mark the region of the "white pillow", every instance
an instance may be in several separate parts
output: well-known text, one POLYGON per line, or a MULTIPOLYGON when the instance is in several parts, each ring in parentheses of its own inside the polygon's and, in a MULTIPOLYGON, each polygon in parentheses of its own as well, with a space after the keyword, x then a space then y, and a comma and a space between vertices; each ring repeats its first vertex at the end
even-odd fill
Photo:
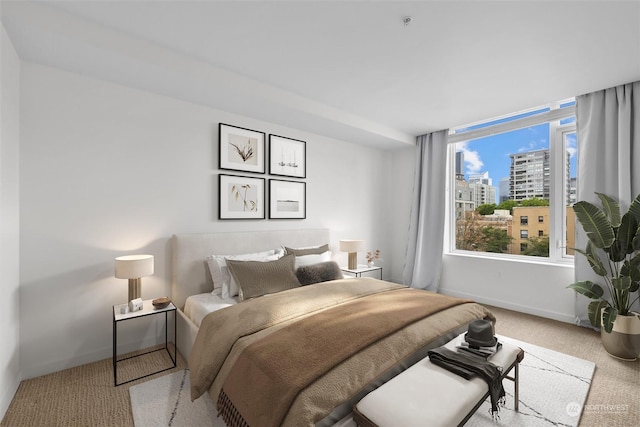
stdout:
POLYGON ((295 261, 295 269, 300 268, 298 267, 306 266, 323 262, 330 261, 331 259, 331 251, 327 251, 321 254, 313 254, 298 256, 296 256, 295 261))
POLYGON ((228 271, 223 272, 220 267, 221 266, 227 268, 223 258, 236 256, 237 257, 246 257, 246 259, 258 258, 275 254, 275 250, 270 250, 256 253, 251 253, 236 255, 212 255, 207 257, 207 262, 211 276, 214 285, 214 289, 221 289, 224 282, 230 278, 228 271), (222 263, 218 262, 219 258, 223 261, 222 263))
POLYGON ((212 255, 207 258, 207 263, 210 271, 214 286, 213 295, 221 295, 223 299, 238 295, 238 287, 228 270, 226 263, 226 259, 238 260, 271 261, 278 259, 284 255, 284 250, 278 249, 254 253, 250 253, 234 255, 212 255))

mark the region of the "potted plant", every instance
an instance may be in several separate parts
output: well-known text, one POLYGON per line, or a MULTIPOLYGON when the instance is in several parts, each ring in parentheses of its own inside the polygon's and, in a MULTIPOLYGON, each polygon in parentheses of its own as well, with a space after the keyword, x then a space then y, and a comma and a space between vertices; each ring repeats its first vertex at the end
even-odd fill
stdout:
POLYGON ((606 351, 619 358, 635 360, 640 352, 640 314, 631 312, 631 307, 638 298, 637 293, 640 283, 640 194, 634 199, 626 213, 621 216, 619 202, 606 194, 596 193, 601 202, 602 208, 585 201, 578 202, 572 207, 588 238, 586 250, 574 249, 586 258, 593 270, 604 282, 607 294, 602 286, 589 280, 581 281, 572 284, 568 287, 592 300, 588 306, 588 316, 592 325, 601 328, 601 338, 606 351))

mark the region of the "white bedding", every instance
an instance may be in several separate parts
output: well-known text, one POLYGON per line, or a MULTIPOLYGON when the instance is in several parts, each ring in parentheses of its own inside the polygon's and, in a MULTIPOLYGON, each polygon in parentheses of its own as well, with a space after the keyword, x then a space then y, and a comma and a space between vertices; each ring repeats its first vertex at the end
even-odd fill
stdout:
POLYGON ((219 295, 215 295, 211 293, 204 293, 193 295, 188 297, 185 304, 184 311, 185 315, 199 328, 203 318, 209 313, 234 304, 238 304, 238 296, 227 298, 223 298, 219 295))

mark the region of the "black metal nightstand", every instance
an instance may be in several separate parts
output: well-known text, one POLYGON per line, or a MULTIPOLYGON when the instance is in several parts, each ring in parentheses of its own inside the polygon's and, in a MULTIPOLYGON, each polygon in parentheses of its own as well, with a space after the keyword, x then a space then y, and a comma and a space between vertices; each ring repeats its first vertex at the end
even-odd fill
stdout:
POLYGON ((174 355, 169 351, 168 340, 168 332, 169 328, 168 319, 168 313, 173 311, 174 323, 173 321, 174 336, 173 334, 174 343, 177 342, 177 313, 175 305, 171 303, 167 306, 163 308, 155 308, 152 303, 152 300, 144 300, 142 309, 134 312, 121 313, 121 307, 128 307, 128 304, 122 304, 113 306, 113 360, 114 386, 118 386, 130 382, 177 367, 177 348, 174 344, 174 355), (117 327, 119 322, 149 316, 161 314, 164 313, 165 327, 165 344, 164 348, 154 350, 119 359, 117 355, 117 327), (117 381, 117 364, 122 361, 146 355, 154 352, 166 350, 174 365, 145 375, 119 383, 117 381))

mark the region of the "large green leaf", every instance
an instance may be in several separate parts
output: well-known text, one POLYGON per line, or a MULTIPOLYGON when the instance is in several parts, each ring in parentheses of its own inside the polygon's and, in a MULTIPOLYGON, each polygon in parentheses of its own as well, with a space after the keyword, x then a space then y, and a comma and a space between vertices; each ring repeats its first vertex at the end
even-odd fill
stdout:
POLYGON ((620 276, 622 277, 613 278, 611 279, 612 285, 616 290, 618 290, 622 292, 627 291, 630 289, 632 281, 630 277, 626 276, 620 276))
POLYGON ((617 316, 617 311, 614 307, 609 306, 602 308, 602 325, 607 333, 611 333, 615 319, 617 316))
POLYGON ((634 281, 640 281, 640 252, 630 259, 625 261, 622 266, 620 271, 620 275, 624 276, 628 276, 634 281))
POLYGON ((630 213, 635 217, 638 222, 640 222, 640 194, 638 194, 634 200, 632 202, 628 211, 630 213))
POLYGON ((612 245, 615 238, 613 227, 603 212, 597 206, 585 201, 581 201, 574 204, 574 211, 578 219, 586 233, 590 241, 598 248, 608 248, 612 245))
POLYGON ((626 256, 626 252, 625 248, 622 243, 616 238, 610 247, 604 249, 609 255, 609 259, 614 262, 620 262, 624 260, 626 256))
POLYGON ((620 206, 617 200, 605 194, 596 192, 595 194, 600 198, 602 205, 603 209, 602 210, 609 221, 612 227, 616 228, 620 226, 621 218, 620 206))
POLYGON ((636 233, 634 238, 632 242, 632 247, 633 251, 639 251, 640 249, 640 221, 637 230, 636 228, 636 233))
POLYGON ((597 275, 602 276, 607 275, 607 271, 600 258, 597 253, 597 249, 593 243, 590 241, 587 243, 587 247, 585 251, 575 248, 573 249, 577 252, 583 255, 588 261, 593 270, 597 275))
POLYGON ((625 254, 634 252, 633 245, 633 241, 636 236, 638 228, 638 221, 631 213, 627 212, 623 217, 619 228, 617 231, 616 239, 620 242, 621 248, 625 253, 625 254))
POLYGON ((592 282, 587 280, 588 281, 580 281, 572 284, 567 287, 572 289, 576 292, 583 295, 588 298, 593 299, 599 299, 603 296, 604 292, 601 286, 592 282))
POLYGON ((600 327, 601 323, 601 310, 607 306, 606 302, 602 300, 596 300, 588 303, 588 312, 587 312, 589 320, 594 327, 600 327))

